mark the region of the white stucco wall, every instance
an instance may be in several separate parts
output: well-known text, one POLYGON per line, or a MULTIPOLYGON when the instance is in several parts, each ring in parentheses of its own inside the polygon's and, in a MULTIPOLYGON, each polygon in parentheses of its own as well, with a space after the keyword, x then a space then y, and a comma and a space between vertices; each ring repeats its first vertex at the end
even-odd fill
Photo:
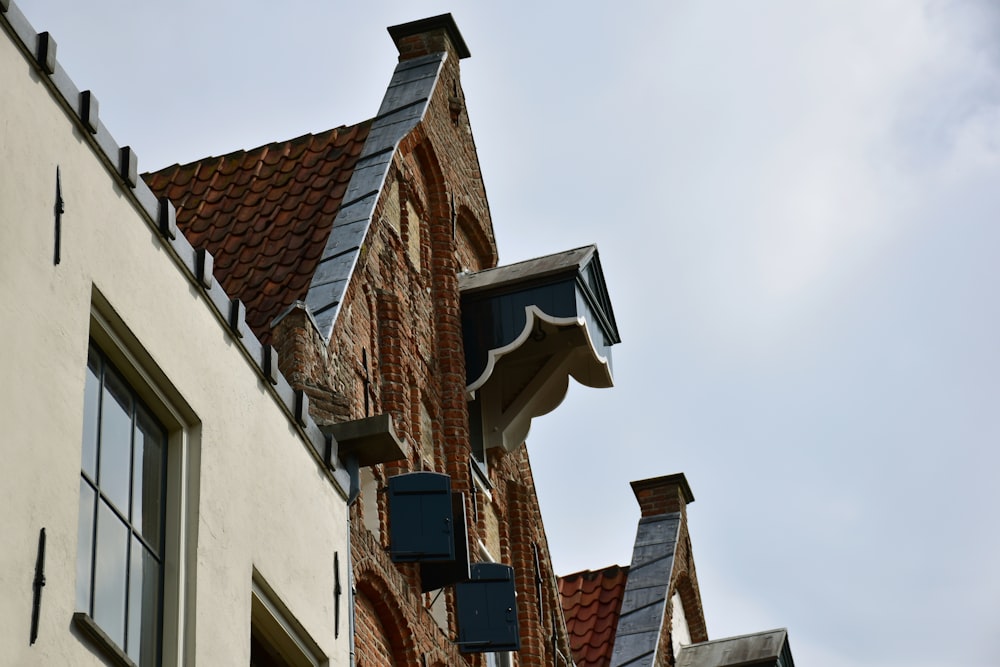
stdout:
POLYGON ((73 628, 84 379, 89 335, 96 335, 116 364, 137 367, 136 388, 171 425, 172 472, 184 469, 183 485, 175 473, 172 516, 187 508, 172 544, 187 543, 187 554, 167 550, 167 598, 184 593, 183 607, 165 622, 177 648, 164 649, 176 664, 248 665, 252 574, 255 568, 333 665, 347 665, 346 502, 269 388, 169 250, 124 187, 102 161, 77 122, 6 31, 0 30, 0 422, 3 434, 0 479, 0 663, 22 665, 97 665, 105 663, 73 628), (47 550, 38 641, 28 646, 38 531, 47 528, 47 550), (61 264, 53 265, 56 166, 61 172, 65 212, 62 218, 61 264), (339 552, 343 585, 339 639, 334 639, 334 552, 339 552), (159 400, 143 383, 162 393, 159 400))
POLYGON ((691 640, 689 627, 680 594, 675 592, 671 598, 671 626, 670 630, 673 650, 675 656, 678 655, 682 647, 691 644, 691 640))

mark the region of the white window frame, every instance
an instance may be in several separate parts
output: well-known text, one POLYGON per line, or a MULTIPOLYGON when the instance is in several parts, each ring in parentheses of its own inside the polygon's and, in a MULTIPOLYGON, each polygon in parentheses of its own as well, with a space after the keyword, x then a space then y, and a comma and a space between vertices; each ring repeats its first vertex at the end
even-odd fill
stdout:
POLYGON ((251 590, 251 634, 255 634, 290 667, 327 667, 330 663, 316 642, 290 612, 258 571, 254 567, 251 590))
MULTIPOLYGON (((200 422, 193 410, 99 291, 93 288, 89 340, 84 342, 88 349, 91 340, 166 430, 167 438, 164 532, 162 551, 163 584, 161 599, 161 665, 194 664, 194 647, 187 640, 189 620, 194 616, 189 601, 194 601, 197 516, 197 471, 200 464, 200 422)), ((97 627, 90 618, 90 627, 83 627, 86 636, 126 665, 131 664, 117 645, 92 630, 97 627)))

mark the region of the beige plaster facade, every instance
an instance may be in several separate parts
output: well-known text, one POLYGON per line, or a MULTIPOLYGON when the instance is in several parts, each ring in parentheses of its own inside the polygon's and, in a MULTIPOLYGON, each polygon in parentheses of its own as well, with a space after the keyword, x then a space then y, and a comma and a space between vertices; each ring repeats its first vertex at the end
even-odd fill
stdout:
POLYGON ((108 132, 91 133, 62 86, 54 85, 62 70, 49 75, 40 64, 14 4, 0 16, 0 372, 0 422, 3 426, 0 496, 0 662, 13 665, 113 665, 74 621, 85 379, 89 340, 93 340, 168 430, 167 497, 163 601, 163 665, 247 665, 250 661, 251 614, 282 616, 286 630, 317 664, 347 665, 349 653, 346 486, 344 475, 317 450, 318 428, 307 415, 297 419, 285 380, 272 384, 260 361, 263 350, 244 326, 235 333, 220 305, 221 288, 204 289, 192 272, 193 250, 162 235, 147 203, 98 144, 108 132), (29 645, 40 529, 45 528, 46 544, 36 641, 29 645), (57 251, 56 214, 57 168, 63 202, 57 251), (334 595, 340 580, 344 595, 334 595))

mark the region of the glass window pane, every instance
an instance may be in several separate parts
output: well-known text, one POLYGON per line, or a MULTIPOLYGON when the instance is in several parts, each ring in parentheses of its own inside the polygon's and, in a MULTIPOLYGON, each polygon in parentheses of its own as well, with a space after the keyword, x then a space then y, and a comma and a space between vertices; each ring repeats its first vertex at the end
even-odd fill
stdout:
POLYGON ((124 515, 129 512, 129 482, 132 424, 131 396, 127 386, 109 367, 105 369, 105 383, 101 411, 99 479, 98 483, 102 491, 117 507, 124 515))
POLYGON ((159 628, 158 610, 159 590, 159 564, 149 551, 133 536, 132 540, 128 622, 128 640, 127 653, 139 666, 155 665, 159 628))
POLYGON ((124 645, 127 553, 129 536, 129 530, 102 500, 98 504, 96 557, 94 579, 93 618, 116 644, 124 645))
POLYGON ((88 483, 81 478, 80 507, 78 527, 77 571, 76 578, 76 609, 90 614, 90 593, 93 538, 95 493, 88 483))
POLYGON ((485 469, 486 458, 482 425, 482 413, 480 401, 478 399, 468 403, 469 421, 469 432, 471 451, 474 459, 485 469))
POLYGON ((82 469, 92 480, 96 480, 98 417, 98 412, 100 389, 100 359, 95 349, 91 347, 89 351, 85 382, 83 430, 82 441, 82 469))
POLYGON ((132 507, 131 521, 133 525, 154 549, 158 556, 160 551, 161 515, 162 483, 165 436, 161 428, 140 406, 137 410, 137 419, 135 433, 135 447, 133 459, 134 472, 133 476, 132 507))

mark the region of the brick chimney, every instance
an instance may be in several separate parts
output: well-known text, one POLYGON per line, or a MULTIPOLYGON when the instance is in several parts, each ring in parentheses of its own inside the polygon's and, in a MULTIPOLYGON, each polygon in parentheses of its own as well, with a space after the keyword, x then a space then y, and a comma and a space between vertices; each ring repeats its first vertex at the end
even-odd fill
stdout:
POLYGON ((451 14, 448 13, 403 24, 387 27, 388 31, 395 43, 399 52, 399 60, 403 61, 434 53, 450 51, 462 59, 467 58, 471 55, 451 14))
MULTIPOLYGON (((610 667, 651 667, 667 663, 670 647, 671 597, 679 577, 688 567, 690 560, 690 546, 686 525, 686 507, 694 498, 685 476, 677 474, 630 482, 641 509, 633 552, 613 645, 610 667)), ((692 564, 689 572, 697 606, 698 615, 691 614, 689 623, 703 621, 692 564)))
POLYGON ((686 517, 686 505, 694 501, 694 496, 683 472, 664 476, 631 482, 632 489, 640 505, 642 517, 652 517, 670 513, 679 512, 686 517))

